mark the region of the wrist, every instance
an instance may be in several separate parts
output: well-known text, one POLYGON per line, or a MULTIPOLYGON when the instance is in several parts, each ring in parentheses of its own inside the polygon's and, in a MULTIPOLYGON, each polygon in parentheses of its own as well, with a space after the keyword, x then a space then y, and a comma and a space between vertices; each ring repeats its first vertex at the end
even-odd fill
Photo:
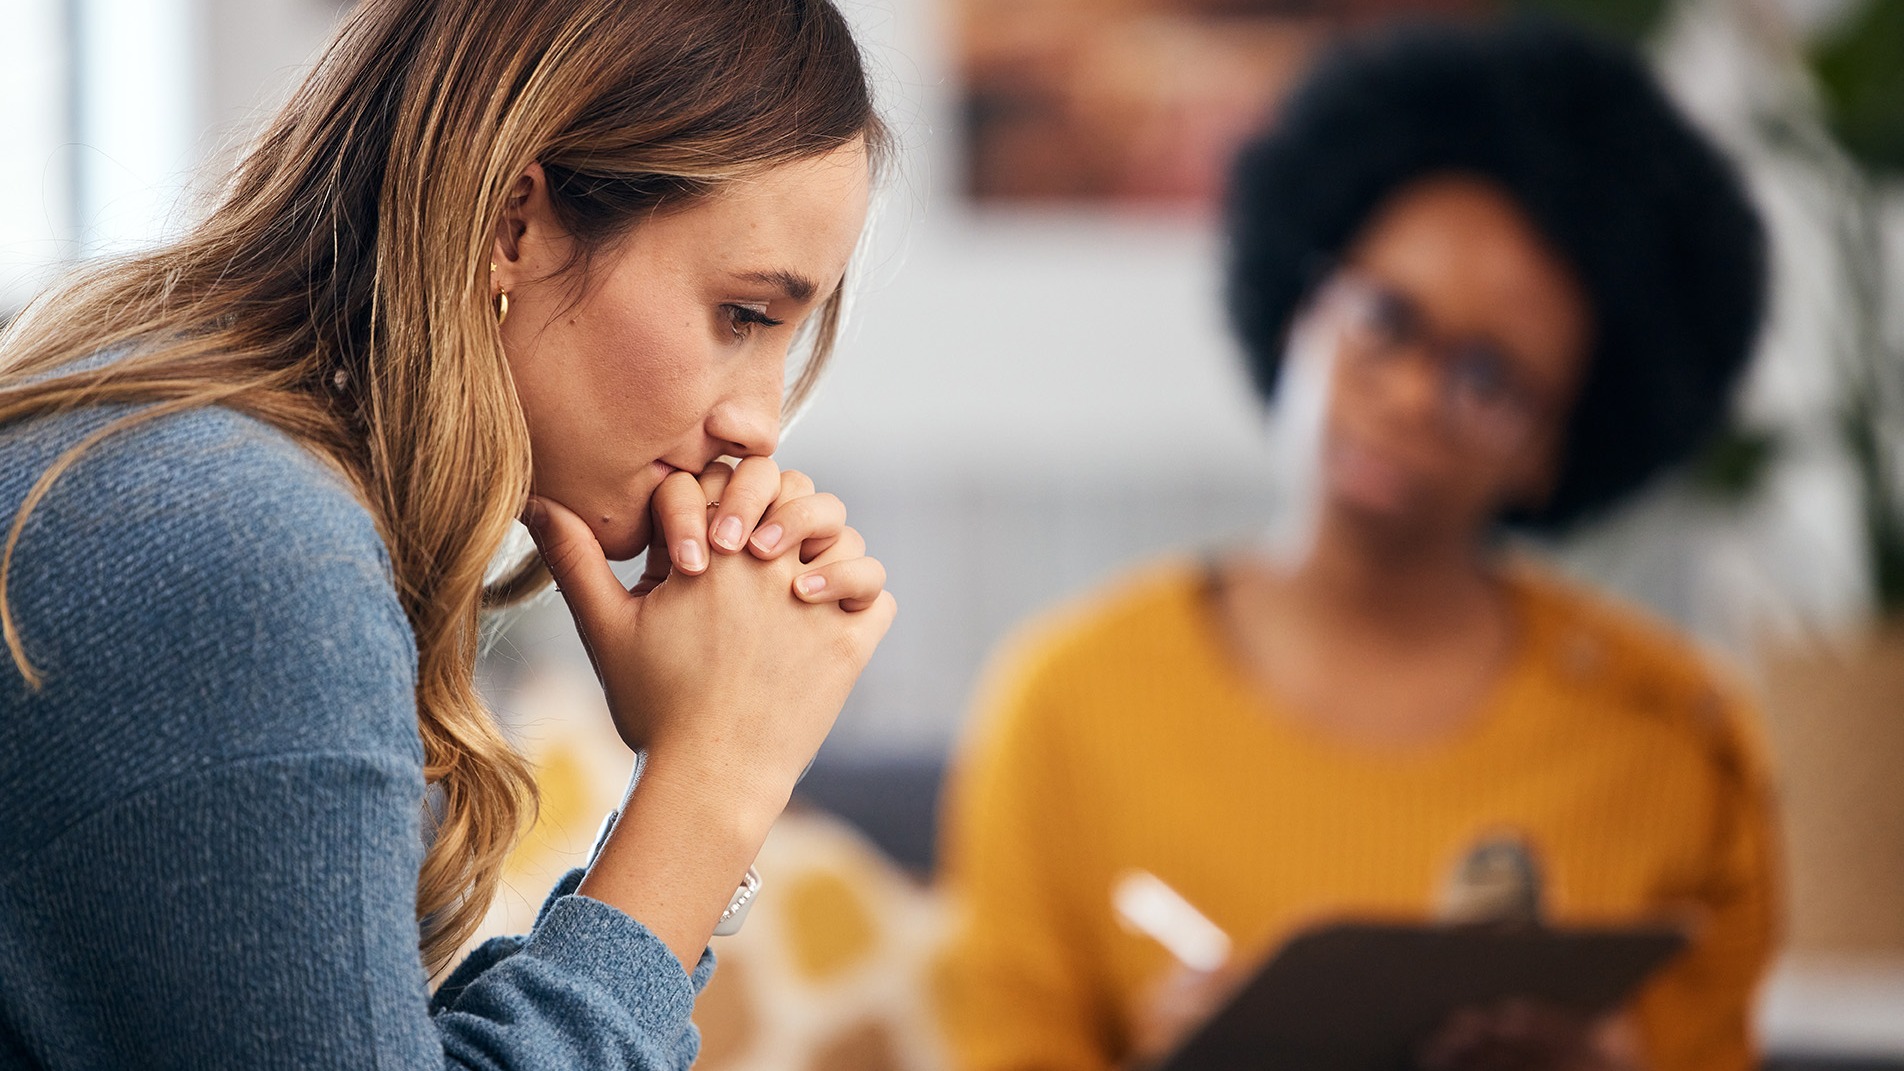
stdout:
POLYGON ((791 788, 778 786, 745 765, 710 758, 710 748, 675 751, 657 748, 647 753, 638 766, 623 809, 640 797, 643 806, 668 809, 684 822, 719 837, 758 846, 790 800, 791 788))
POLYGON ((609 829, 577 892, 612 905, 644 924, 675 952, 684 969, 691 972, 709 938, 723 923, 778 811, 760 805, 724 786, 714 770, 701 763, 676 762, 650 752, 642 765, 621 811, 609 829))

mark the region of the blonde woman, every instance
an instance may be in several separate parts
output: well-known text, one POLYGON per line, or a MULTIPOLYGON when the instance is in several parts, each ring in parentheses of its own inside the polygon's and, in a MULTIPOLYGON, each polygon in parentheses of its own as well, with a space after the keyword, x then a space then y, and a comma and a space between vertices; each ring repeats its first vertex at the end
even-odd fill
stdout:
POLYGON ((686 1067, 698 1042, 687 1015, 712 966, 705 949, 767 831, 895 612, 881 570, 832 498, 772 463, 784 397, 799 402, 829 350, 882 136, 850 30, 827 0, 365 0, 202 224, 168 248, 93 270, 30 308, 0 345, 0 516, 9 517, 0 585, 10 669, 0 691, 0 1065, 55 1068, 686 1067), (530 935, 485 943, 432 995, 426 981, 473 932, 533 799, 532 783, 471 684, 480 611, 533 593, 552 570, 591 652, 621 736, 649 759, 591 865, 555 889, 530 935), (485 587, 493 559, 519 516, 542 551, 485 587), (647 549, 649 577, 630 593, 607 567, 647 549), (810 351, 790 392, 783 373, 794 350, 810 351))

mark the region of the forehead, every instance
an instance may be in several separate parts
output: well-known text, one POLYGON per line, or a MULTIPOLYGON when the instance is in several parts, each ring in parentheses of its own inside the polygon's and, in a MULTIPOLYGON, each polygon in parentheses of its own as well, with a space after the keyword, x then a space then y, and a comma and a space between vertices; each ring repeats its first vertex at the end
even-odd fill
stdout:
POLYGON ((864 145, 857 140, 825 154, 780 164, 729 182, 710 195, 635 229, 648 232, 648 240, 673 246, 673 253, 683 264, 705 270, 738 272, 789 271, 817 281, 823 289, 832 286, 844 271, 865 222, 870 187, 864 145))
POLYGON ((1585 359, 1591 331, 1589 299, 1574 272, 1509 193, 1484 179, 1442 175, 1403 188, 1381 206, 1352 248, 1352 261, 1409 294, 1441 331, 1485 335, 1524 357, 1550 366, 1553 375, 1570 380, 1585 359))

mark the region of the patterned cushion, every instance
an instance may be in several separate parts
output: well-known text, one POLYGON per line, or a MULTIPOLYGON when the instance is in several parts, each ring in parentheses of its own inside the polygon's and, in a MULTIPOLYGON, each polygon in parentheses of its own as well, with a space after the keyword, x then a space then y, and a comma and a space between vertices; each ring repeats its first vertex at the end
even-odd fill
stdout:
MULTIPOLYGON (((937 1071, 946 1066, 930 1005, 926 976, 945 925, 938 897, 848 824, 819 809, 796 804, 777 824, 757 860, 763 887, 739 935, 714 939, 719 966, 693 1017, 703 1032, 701 1071, 818 1071, 937 1071)), ((516 740, 537 767, 542 799, 535 824, 509 859, 502 891, 471 947, 492 935, 525 932, 544 896, 567 869, 584 864, 602 819, 620 800, 630 762, 593 682, 549 672, 526 681, 506 705, 517 714, 516 740)))

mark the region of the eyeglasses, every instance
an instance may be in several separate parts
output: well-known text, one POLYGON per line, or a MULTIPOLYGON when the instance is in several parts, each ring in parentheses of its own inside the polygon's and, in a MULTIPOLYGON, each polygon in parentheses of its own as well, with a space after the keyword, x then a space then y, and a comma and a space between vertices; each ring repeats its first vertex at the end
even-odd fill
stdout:
POLYGON ((1437 372, 1440 412, 1445 428, 1465 441, 1493 450, 1512 450, 1524 445, 1551 406, 1543 393, 1520 372, 1521 363, 1489 339, 1474 337, 1443 337, 1434 331, 1420 307, 1404 292, 1359 273, 1343 270, 1333 275, 1323 290, 1323 301, 1337 312, 1343 343, 1341 355, 1345 370, 1365 379, 1392 366, 1406 353, 1426 358, 1437 372))

